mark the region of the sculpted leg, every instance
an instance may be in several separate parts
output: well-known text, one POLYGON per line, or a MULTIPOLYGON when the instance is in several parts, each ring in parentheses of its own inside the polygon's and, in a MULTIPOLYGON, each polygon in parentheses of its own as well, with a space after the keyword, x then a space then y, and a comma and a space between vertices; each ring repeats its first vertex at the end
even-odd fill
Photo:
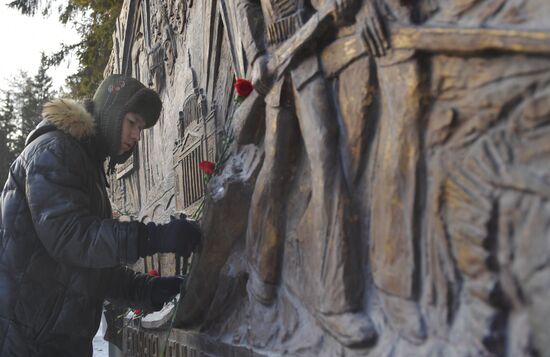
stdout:
POLYGON ((317 286, 316 298, 313 302, 314 314, 323 328, 343 344, 349 346, 358 346, 373 343, 378 336, 369 317, 360 311, 362 299, 363 285, 358 246, 359 240, 353 215, 350 193, 345 187, 342 171, 338 155, 338 125, 329 96, 324 77, 320 73, 314 76, 302 89, 294 89, 298 119, 311 170, 311 180, 312 194, 309 206, 312 218, 312 230, 305 239, 309 239, 310 256, 320 264, 316 267, 311 266, 313 279, 317 286))
POLYGON ((279 278, 284 239, 285 210, 287 181, 291 164, 292 148, 292 143, 296 135, 295 119, 293 113, 293 109, 288 107, 272 107, 268 105, 266 114, 265 155, 264 161, 256 183, 255 190, 253 194, 246 239, 246 247, 250 274, 248 286, 249 292, 259 301, 265 304, 271 303, 274 299, 279 278))
POLYGON ((396 330, 402 330, 402 335, 415 343, 425 337, 424 326, 416 302, 417 294, 419 262, 415 252, 417 225, 415 221, 415 203, 417 199, 417 168, 420 155, 418 122, 420 102, 418 88, 419 83, 417 65, 414 59, 406 58, 399 60, 399 55, 408 56, 395 51, 392 56, 378 63, 378 73, 382 105, 378 135, 373 193, 371 238, 372 242, 370 255, 373 278, 376 286, 384 292, 380 295, 383 302, 384 312, 396 330), (404 324, 403 316, 410 316, 404 324))

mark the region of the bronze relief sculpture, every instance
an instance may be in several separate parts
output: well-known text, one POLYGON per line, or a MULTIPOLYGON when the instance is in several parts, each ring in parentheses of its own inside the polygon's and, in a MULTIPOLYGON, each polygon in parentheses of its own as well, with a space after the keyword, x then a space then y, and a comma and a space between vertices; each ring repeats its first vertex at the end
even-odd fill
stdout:
MULTIPOLYGON (((180 140, 164 176, 173 175, 178 192, 162 207, 191 214, 190 204, 198 198, 184 198, 185 180, 196 168, 184 168, 184 133, 196 116, 189 103, 188 72, 193 71, 193 96, 200 91, 202 118, 210 117, 216 143, 224 143, 220 128, 229 122, 234 131, 229 158, 208 184, 202 220, 205 241, 191 263, 186 295, 181 300, 171 343, 212 354, 365 355, 538 356, 548 351, 548 314, 549 158, 550 27, 547 22, 550 6, 543 0, 482 0, 478 1, 408 0, 209 0, 170 2, 166 19, 173 32, 148 43, 144 34, 144 50, 135 50, 135 57, 148 57, 150 66, 135 66, 158 87, 167 104, 164 132, 151 141, 180 140), (231 85, 235 76, 251 79, 256 89, 239 106, 233 102, 231 85), (193 65, 181 55, 152 69, 154 49, 166 52, 172 42, 174 48, 193 57, 193 65)), ((219 160, 219 144, 200 155, 202 159, 219 160)), ((150 152, 149 159, 163 156, 161 152, 150 152)), ((134 172, 119 180, 133 180, 134 172)))

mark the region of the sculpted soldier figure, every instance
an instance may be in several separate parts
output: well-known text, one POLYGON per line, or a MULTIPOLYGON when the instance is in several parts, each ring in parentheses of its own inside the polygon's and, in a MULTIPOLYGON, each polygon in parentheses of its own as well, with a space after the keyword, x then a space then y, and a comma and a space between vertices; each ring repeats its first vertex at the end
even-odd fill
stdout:
MULTIPOLYGON (((321 60, 315 47, 303 42, 310 40, 303 30, 311 24, 308 20, 331 9, 333 29, 337 28, 357 5, 355 1, 253 0, 239 0, 237 8, 244 23, 242 37, 247 59, 252 67, 252 78, 257 91, 265 96, 266 106, 265 158, 257 180, 252 200, 246 244, 249 273, 248 291, 258 301, 267 305, 274 301, 279 282, 285 233, 285 196, 288 186, 294 151, 292 143, 299 142, 297 136, 301 134, 309 162, 311 189, 311 200, 300 225, 308 225, 313 230, 304 235, 305 259, 307 285, 314 289, 298 292, 323 327, 345 346, 359 346, 371 343, 377 338, 377 334, 368 316, 361 312, 363 285, 362 268, 360 264, 359 239, 356 229, 357 222, 353 218, 351 193, 346 184, 339 155, 339 123, 322 68, 321 60), (288 50, 294 54, 292 59, 276 58, 291 63, 288 70, 273 78, 269 72, 270 54, 290 42, 296 45, 288 50)), ((374 50, 376 31, 369 39, 370 47, 374 50)), ((318 21, 325 21, 321 14, 317 16, 318 21)))
MULTIPOLYGON (((420 289, 422 276, 418 275, 423 259, 419 252, 420 236, 419 231, 422 195, 418 188, 425 178, 420 172, 421 168, 420 120, 421 116, 421 77, 417 54, 414 49, 402 49, 395 45, 386 55, 375 62, 380 96, 380 118, 378 122, 376 147, 373 158, 376 171, 372 183, 372 195, 369 262, 383 312, 392 328, 408 341, 418 343, 426 338, 426 327, 418 303, 421 293, 420 289), (396 78, 404 79, 396 82, 396 78)), ((386 19, 389 26, 409 26, 415 17, 422 18, 437 6, 432 0, 419 1, 415 3, 398 0, 384 0, 382 16, 386 19)))
POLYGON ((153 23, 153 27, 151 36, 152 38, 152 42, 151 46, 148 50, 149 78, 149 86, 155 88, 156 91, 160 91, 163 87, 165 83, 166 77, 165 63, 164 63, 166 56, 167 58, 166 48, 164 44, 164 36, 163 34, 165 25, 163 20, 162 11, 164 11, 163 7, 158 7, 157 11, 152 19, 153 23))

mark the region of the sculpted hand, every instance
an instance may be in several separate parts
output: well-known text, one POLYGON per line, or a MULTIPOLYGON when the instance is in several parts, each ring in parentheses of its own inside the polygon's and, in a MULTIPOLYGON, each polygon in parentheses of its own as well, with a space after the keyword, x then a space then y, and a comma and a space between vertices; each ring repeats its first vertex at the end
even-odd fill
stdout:
POLYGON ((389 48, 389 42, 386 35, 380 15, 375 5, 368 2, 366 5, 366 16, 362 16, 357 19, 357 32, 371 56, 377 57, 384 56, 389 48))
POLYGON ((352 17, 354 8, 357 4, 357 0, 335 0, 335 7, 334 20, 337 25, 343 24, 348 18, 352 17))
POLYGON ((265 96, 269 91, 272 85, 272 74, 269 73, 267 64, 268 64, 268 55, 261 55, 255 59, 252 65, 252 69, 251 80, 253 85, 255 89, 260 95, 265 96))
POLYGON ((178 219, 172 218, 169 223, 156 225, 154 222, 147 223, 148 243, 149 250, 147 255, 151 255, 155 253, 175 253, 184 257, 188 257, 191 253, 199 244, 201 237, 201 233, 197 224, 186 219, 178 219))

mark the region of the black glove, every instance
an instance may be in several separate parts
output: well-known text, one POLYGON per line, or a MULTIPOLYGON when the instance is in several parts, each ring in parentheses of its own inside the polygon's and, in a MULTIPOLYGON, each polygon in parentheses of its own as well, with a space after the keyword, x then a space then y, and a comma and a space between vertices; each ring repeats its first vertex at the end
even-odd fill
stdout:
POLYGON ((170 300, 180 292, 180 288, 182 284, 185 284, 187 278, 178 276, 172 276, 170 277, 160 277, 156 278, 152 281, 151 292, 151 302, 153 307, 155 311, 162 309, 163 305, 170 300))
POLYGON ((152 222, 147 223, 145 233, 142 228, 140 235, 140 257, 149 256, 158 252, 163 253, 174 253, 187 258, 194 249, 198 246, 201 237, 201 233, 198 225, 185 219, 178 219, 172 218, 170 222, 165 224, 156 224, 152 222))

